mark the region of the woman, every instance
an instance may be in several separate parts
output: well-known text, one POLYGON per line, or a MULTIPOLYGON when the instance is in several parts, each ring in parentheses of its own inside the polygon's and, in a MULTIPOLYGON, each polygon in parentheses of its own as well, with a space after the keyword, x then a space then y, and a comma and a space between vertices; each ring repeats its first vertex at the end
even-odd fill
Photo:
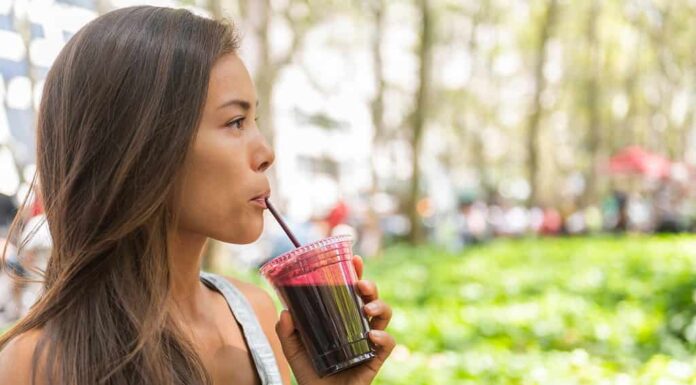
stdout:
MULTIPOLYGON (((384 331, 391 317, 390 307, 378 299, 376 286, 364 280, 358 284, 371 322, 370 338, 378 347, 378 358, 323 380, 316 377, 287 310, 277 319, 272 299, 260 288, 229 278, 200 273, 201 254, 208 237, 240 245, 258 239, 263 226, 263 200, 270 192, 265 172, 275 157, 255 125, 257 102, 252 80, 237 53, 238 41, 231 25, 195 16, 188 11, 153 7, 131 7, 107 13, 88 24, 69 41, 49 71, 39 112, 37 149, 40 189, 54 245, 45 273, 45 291, 31 311, 0 339, 0 379, 12 378, 12 384, 109 385, 196 384, 290 384, 290 366, 300 384, 369 384, 394 346, 394 339, 384 331)), ((360 276, 363 267, 359 256, 353 261, 360 276)))

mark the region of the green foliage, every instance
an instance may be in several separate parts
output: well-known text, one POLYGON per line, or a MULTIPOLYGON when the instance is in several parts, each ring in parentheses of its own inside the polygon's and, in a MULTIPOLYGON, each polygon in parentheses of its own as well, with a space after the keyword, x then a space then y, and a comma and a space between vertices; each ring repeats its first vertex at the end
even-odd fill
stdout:
POLYGON ((367 260, 366 276, 378 283, 382 297, 394 307, 394 317, 389 329, 400 344, 378 378, 377 384, 653 384, 661 380, 671 384, 693 384, 696 380, 696 361, 690 357, 696 340, 695 296, 696 238, 692 237, 590 238, 499 241, 455 255, 430 247, 414 248, 399 246, 389 249, 382 258, 367 260))
MULTIPOLYGON (((367 258, 365 277, 378 283, 381 297, 394 308, 394 316, 389 329, 399 344, 376 380, 377 385, 408 384, 526 384, 530 385, 585 384, 671 384, 696 384, 696 360, 692 356, 696 349, 696 236, 672 236, 667 237, 606 237, 555 239, 531 239, 498 241, 455 254, 429 246, 415 248, 404 245, 390 247, 381 258, 367 258)), ((241 276, 271 290, 254 272, 241 276)))

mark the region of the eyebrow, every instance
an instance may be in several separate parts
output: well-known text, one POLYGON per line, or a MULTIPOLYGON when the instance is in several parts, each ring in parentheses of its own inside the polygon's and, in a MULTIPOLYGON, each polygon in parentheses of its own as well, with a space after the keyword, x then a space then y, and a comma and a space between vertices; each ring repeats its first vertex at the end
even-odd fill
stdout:
MULTIPOLYGON (((217 109, 222 109, 222 108, 234 105, 238 106, 244 110, 249 110, 251 105, 248 101, 244 100, 237 99, 233 99, 225 102, 218 107, 217 109)), ((256 103, 256 107, 258 108, 259 102, 257 99, 256 103)))

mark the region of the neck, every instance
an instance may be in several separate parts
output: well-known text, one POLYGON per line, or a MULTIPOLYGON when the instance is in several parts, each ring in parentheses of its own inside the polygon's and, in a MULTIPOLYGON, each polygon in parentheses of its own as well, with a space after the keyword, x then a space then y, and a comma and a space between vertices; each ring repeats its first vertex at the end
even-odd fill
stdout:
POLYGON ((202 255, 208 238, 202 235, 181 230, 170 232, 169 241, 169 256, 171 269, 170 280, 171 287, 170 296, 175 313, 191 323, 204 318, 206 306, 204 302, 206 291, 199 278, 202 255))

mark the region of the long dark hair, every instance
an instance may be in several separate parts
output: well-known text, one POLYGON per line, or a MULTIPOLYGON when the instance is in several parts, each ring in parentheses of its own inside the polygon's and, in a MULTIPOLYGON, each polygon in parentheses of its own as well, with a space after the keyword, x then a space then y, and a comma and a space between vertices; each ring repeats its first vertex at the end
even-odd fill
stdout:
POLYGON ((44 292, 26 316, 0 338, 0 349, 17 335, 40 328, 42 332, 34 356, 34 368, 45 367, 46 383, 68 385, 208 384, 212 383, 191 343, 177 327, 167 305, 170 281, 167 241, 168 230, 176 223, 177 189, 186 156, 192 144, 206 98, 211 67, 220 56, 238 51, 238 36, 231 23, 199 17, 186 10, 141 6, 114 10, 90 22, 67 43, 48 73, 38 115, 37 170, 39 188, 54 245, 44 276, 44 292))

